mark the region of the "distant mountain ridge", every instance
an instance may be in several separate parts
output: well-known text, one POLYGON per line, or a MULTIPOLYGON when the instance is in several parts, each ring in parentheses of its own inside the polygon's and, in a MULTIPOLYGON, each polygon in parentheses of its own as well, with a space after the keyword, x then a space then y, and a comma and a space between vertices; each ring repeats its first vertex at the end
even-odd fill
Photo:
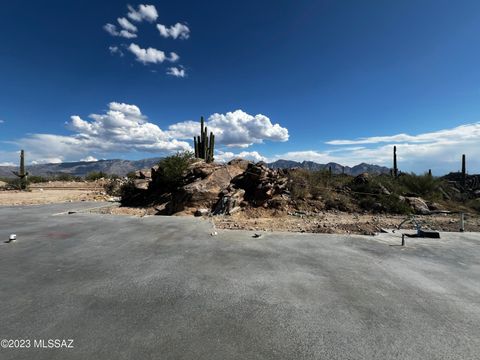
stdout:
POLYGON ((333 174, 341 174, 343 173, 349 175, 356 176, 362 173, 381 174, 390 174, 390 168, 382 166, 370 164, 362 163, 351 167, 332 162, 325 164, 320 164, 315 162, 309 161, 298 162, 290 160, 278 160, 267 165, 271 168, 285 168, 289 169, 294 168, 300 168, 312 171, 327 170, 331 169, 333 174))
MULTIPOLYGON (((49 176, 61 174, 68 174, 82 177, 89 173, 94 171, 98 172, 101 171, 108 174, 116 174, 120 176, 124 176, 129 172, 145 168, 149 168, 158 163, 161 159, 160 157, 137 160, 124 160, 120 159, 102 160, 91 162, 82 161, 76 162, 69 162, 53 164, 39 164, 26 166, 31 175, 42 176, 49 176)), ((353 167, 343 166, 337 163, 320 164, 310 161, 299 162, 288 160, 278 160, 267 165, 271 168, 300 168, 314 171, 321 170, 328 170, 330 166, 333 173, 339 174, 344 172, 346 174, 355 176, 361 173, 367 172, 376 174, 389 173, 390 169, 386 167, 362 163, 353 167)), ((19 169, 14 166, 0 166, 0 177, 15 177, 11 172, 19 169)))
MULTIPOLYGON (((51 164, 39 164, 26 166, 27 170, 31 175, 42 176, 47 176, 63 174, 68 174, 76 176, 84 176, 89 173, 94 171, 98 172, 101 171, 108 174, 116 174, 120 176, 125 176, 128 172, 151 167, 159 162, 161 157, 136 160, 124 160, 120 159, 100 160, 93 162, 80 161, 78 162, 70 162, 51 164)), ((0 166, 0 177, 15 177, 11 172, 19 169, 14 166, 0 166)))

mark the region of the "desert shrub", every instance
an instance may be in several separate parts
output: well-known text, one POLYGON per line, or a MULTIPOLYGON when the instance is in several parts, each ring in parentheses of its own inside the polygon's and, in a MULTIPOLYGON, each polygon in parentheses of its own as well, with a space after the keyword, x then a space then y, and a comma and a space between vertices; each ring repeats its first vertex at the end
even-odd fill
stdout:
POLYGON ((48 178, 41 176, 33 175, 28 176, 28 182, 33 183, 39 183, 48 182, 49 180, 48 178))
POLYGON ((52 177, 52 180, 57 181, 81 181, 81 178, 77 176, 72 175, 72 174, 65 173, 61 173, 52 177))
POLYGON ((393 194, 389 195, 383 194, 384 195, 373 196, 365 195, 357 197, 359 206, 364 210, 376 213, 384 212, 388 213, 401 214, 408 214, 412 212, 411 208, 406 202, 401 200, 398 196, 393 194))
POLYGON ((103 185, 106 194, 113 196, 118 197, 122 195, 122 187, 126 183, 119 179, 111 179, 103 185))
POLYGON ((158 164, 159 168, 157 173, 158 177, 157 181, 167 189, 172 189, 180 186, 186 171, 194 158, 194 153, 186 151, 184 152, 179 152, 174 155, 163 158, 158 164))
POLYGON ((427 174, 425 175, 406 174, 401 176, 397 179, 398 183, 404 187, 407 192, 415 194, 419 196, 431 198, 441 196, 439 192, 439 188, 442 183, 439 179, 434 177, 427 174))
POLYGON ((342 194, 334 194, 336 195, 331 195, 327 196, 325 203, 325 209, 328 210, 337 210, 346 212, 352 210, 352 204, 349 198, 346 196, 342 194))
POLYGON ((132 180, 136 178, 136 172, 134 171, 130 171, 132 172, 128 172, 126 175, 126 177, 130 180, 132 180))
POLYGON ((101 171, 92 171, 85 176, 85 180, 89 181, 93 181, 98 180, 103 178, 107 178, 108 176, 107 174, 101 171))
POLYGON ((115 174, 109 174, 108 177, 108 179, 113 180, 117 180, 121 178, 119 175, 115 174))
POLYGON ((121 203, 124 205, 134 205, 139 194, 136 188, 135 187, 133 180, 129 180, 129 181, 120 186, 117 197, 118 196, 122 197, 121 198, 121 203))
POLYGON ((305 199, 308 195, 309 172, 305 170, 299 169, 298 170, 290 171, 288 176, 289 178, 289 183, 288 188, 291 194, 292 199, 298 200, 299 199, 305 199))
POLYGON ((466 203, 466 206, 474 210, 479 213, 480 213, 480 199, 476 198, 478 199, 475 199, 471 200, 466 203))
POLYGON ((393 194, 389 195, 386 195, 380 196, 380 200, 379 198, 380 203, 383 207, 388 213, 403 214, 410 214, 412 211, 411 207, 404 201, 401 200, 397 195, 393 194))

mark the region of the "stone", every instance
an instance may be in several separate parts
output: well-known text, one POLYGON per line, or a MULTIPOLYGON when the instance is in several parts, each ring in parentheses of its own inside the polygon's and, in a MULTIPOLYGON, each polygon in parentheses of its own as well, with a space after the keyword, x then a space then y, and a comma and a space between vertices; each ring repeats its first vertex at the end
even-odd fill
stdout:
POLYGON ((411 207, 415 212, 417 214, 421 214, 425 215, 430 214, 430 210, 426 202, 422 198, 416 197, 406 197, 405 199, 411 207))
POLYGON ((355 185, 367 184, 369 181, 369 174, 367 173, 362 173, 355 177, 352 181, 355 185))
POLYGON ((203 216, 208 216, 210 212, 210 210, 205 208, 200 208, 196 210, 194 215, 198 217, 203 216))
POLYGON ((139 190, 148 190, 149 185, 150 181, 145 179, 135 179, 133 182, 135 188, 139 190))

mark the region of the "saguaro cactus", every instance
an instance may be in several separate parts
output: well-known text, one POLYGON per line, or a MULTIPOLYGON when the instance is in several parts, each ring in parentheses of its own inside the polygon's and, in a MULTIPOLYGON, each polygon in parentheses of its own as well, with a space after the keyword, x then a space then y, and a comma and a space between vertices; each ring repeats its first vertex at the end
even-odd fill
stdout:
POLYGON ((208 138, 208 130, 204 123, 204 119, 202 115, 201 120, 201 131, 200 136, 194 137, 194 141, 195 157, 204 159, 207 163, 214 162, 214 147, 215 137, 213 133, 214 132, 210 132, 210 136, 208 138))
POLYGON ((462 156, 462 182, 464 186, 466 182, 466 157, 464 153, 462 156))
POLYGON ((20 178, 20 187, 22 190, 26 189, 27 185, 27 180, 28 172, 25 171, 24 151, 23 148, 20 153, 20 164, 19 171, 12 171, 13 174, 20 178))
POLYGON ((398 176, 397 157, 396 150, 396 146, 394 146, 393 153, 393 175, 396 179, 398 176))

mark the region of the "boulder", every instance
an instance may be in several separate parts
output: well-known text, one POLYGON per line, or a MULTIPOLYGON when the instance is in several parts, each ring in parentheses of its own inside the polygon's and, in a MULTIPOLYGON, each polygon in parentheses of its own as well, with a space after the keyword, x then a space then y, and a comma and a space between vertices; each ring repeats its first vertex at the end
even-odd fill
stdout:
POLYGON ((133 182, 135 188, 139 190, 148 190, 150 182, 150 180, 144 179, 135 179, 133 182))
POLYGON ((430 214, 430 210, 426 202, 422 198, 418 197, 406 197, 405 199, 410 206, 415 212, 417 214, 421 214, 425 215, 430 214))
POLYGON ((369 181, 369 174, 367 173, 363 173, 358 175, 351 181, 356 185, 367 184, 369 181))
POLYGON ((194 214, 196 217, 207 216, 209 215, 210 211, 209 209, 204 208, 200 208, 196 210, 194 214))
POLYGON ((235 158, 237 159, 234 159, 229 162, 228 161, 228 165, 237 167, 243 170, 244 172, 250 166, 254 164, 250 161, 239 158, 235 158))
POLYGON ((207 208, 212 209, 217 202, 221 192, 229 186, 232 178, 240 174, 242 170, 235 166, 230 166, 214 164, 206 164, 204 163, 194 168, 190 169, 192 174, 199 174, 203 172, 202 176, 209 173, 205 178, 199 177, 193 181, 178 189, 172 194, 171 213, 182 211, 186 208, 207 208))

